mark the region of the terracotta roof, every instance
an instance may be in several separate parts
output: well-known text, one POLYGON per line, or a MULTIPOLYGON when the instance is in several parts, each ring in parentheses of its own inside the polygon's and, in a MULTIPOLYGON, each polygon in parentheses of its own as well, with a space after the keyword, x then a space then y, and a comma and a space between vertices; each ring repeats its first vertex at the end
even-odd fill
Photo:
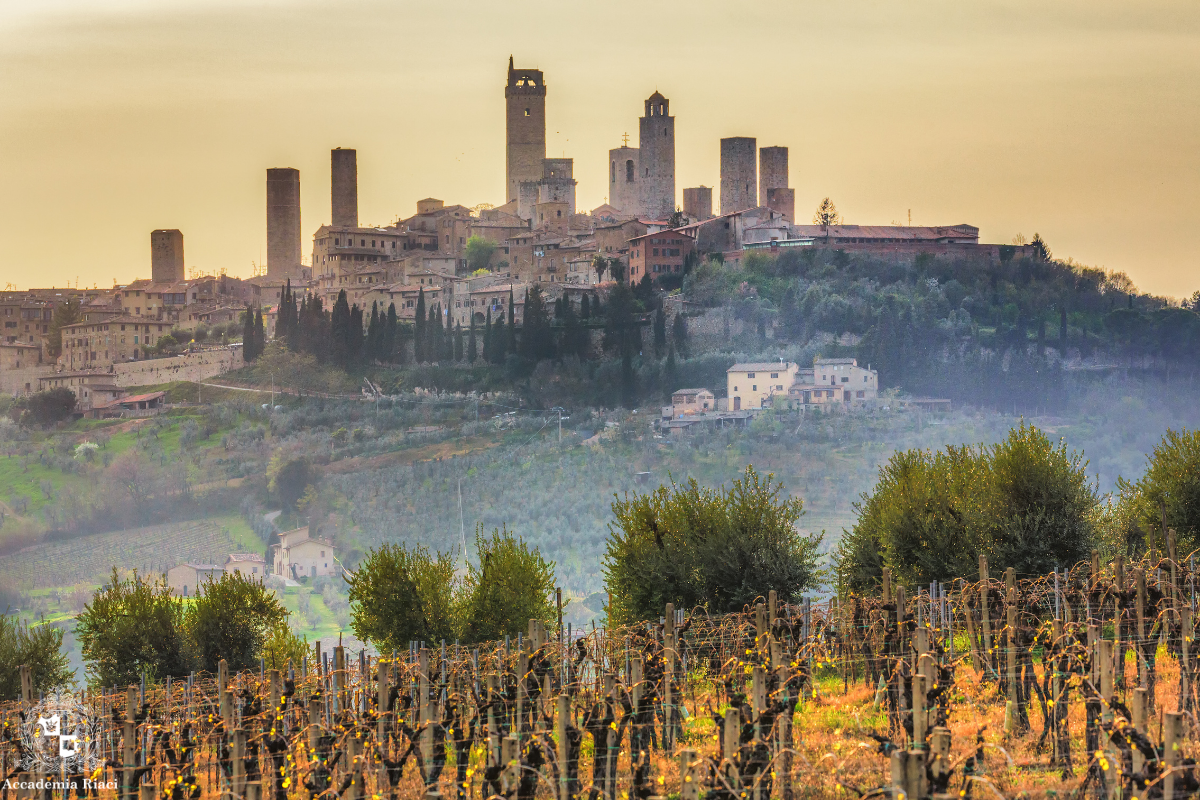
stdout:
POLYGON ((166 395, 164 391, 156 392, 119 398, 112 401, 105 405, 96 408, 111 408, 119 406, 161 398, 166 395))
POLYGON ((786 371, 795 364, 791 362, 756 362, 754 363, 736 363, 727 370, 727 372, 747 372, 751 371, 760 372, 768 372, 773 370, 779 372, 786 371))
POLYGON ((815 237, 882 239, 920 241, 933 241, 949 238, 978 238, 979 229, 970 225, 963 225, 930 227, 922 226, 876 226, 842 225, 823 226, 819 225, 797 225, 792 228, 802 235, 815 237))
POLYGON ((265 562, 265 559, 261 555, 254 553, 233 553, 228 555, 226 563, 233 562, 265 562))

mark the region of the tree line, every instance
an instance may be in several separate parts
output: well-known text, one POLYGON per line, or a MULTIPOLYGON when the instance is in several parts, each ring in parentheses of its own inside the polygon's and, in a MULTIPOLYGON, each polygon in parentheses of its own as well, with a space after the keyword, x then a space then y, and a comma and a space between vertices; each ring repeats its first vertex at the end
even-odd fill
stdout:
MULTIPOLYGON (((331 310, 326 310, 320 296, 294 293, 289 282, 282 292, 274 339, 293 352, 311 354, 321 362, 347 369, 362 364, 402 365, 411 359, 417 363, 485 363, 501 365, 514 358, 529 366, 545 360, 620 358, 632 375, 632 359, 644 352, 643 328, 650 328, 650 345, 658 358, 688 355, 689 337, 686 316, 677 314, 669 331, 660 294, 648 276, 632 287, 621 281, 601 292, 586 292, 577 303, 565 295, 551 301, 536 284, 525 291, 521 320, 516 319, 517 301, 510 286, 507 302, 488 306, 480 323, 473 311, 467 326, 451 321, 448 307, 427 300, 424 288, 419 288, 412 322, 401 321, 393 302, 385 310, 375 301, 368 310, 349 303, 344 290, 339 293, 331 310), (593 343, 593 330, 601 332, 597 348, 593 343)), ((245 354, 250 361, 262 353, 265 342, 259 309, 247 309, 244 324, 245 354)))

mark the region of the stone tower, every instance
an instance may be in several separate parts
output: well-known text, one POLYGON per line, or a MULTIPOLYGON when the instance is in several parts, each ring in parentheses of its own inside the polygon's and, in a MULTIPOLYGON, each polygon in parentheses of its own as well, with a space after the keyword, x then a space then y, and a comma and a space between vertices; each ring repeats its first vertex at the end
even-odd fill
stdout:
POLYGON ((301 233, 300 178, 299 171, 292 168, 267 169, 267 277, 282 279, 301 276, 301 233))
POLYGON ((152 231, 151 238, 152 262, 152 280, 156 283, 174 283, 185 279, 183 235, 178 229, 160 229, 152 231))
POLYGON ((332 187, 332 225, 344 227, 358 227, 357 176, 356 150, 337 148, 331 151, 332 187))
POLYGON ((794 221, 794 191, 788 187, 788 149, 784 147, 764 147, 759 150, 759 202, 764 205, 780 213, 789 221, 794 221))
POLYGON ((665 219, 675 212, 675 141, 674 118, 669 115, 669 101, 657 91, 645 101, 645 115, 641 118, 639 131, 641 210, 642 214, 655 219, 665 219))
POLYGON ((700 186, 699 187, 685 188, 683 192, 683 212, 693 222, 707 220, 713 218, 712 187, 700 186))
POLYGON ((720 145, 721 182, 720 191, 720 214, 726 214, 752 208, 758 206, 756 160, 757 152, 756 139, 748 137, 721 138, 720 145))
POLYGON ((610 169, 608 199, 609 204, 623 214, 630 216, 641 216, 641 193, 639 177, 640 149, 626 146, 609 150, 610 169))
POLYGON ((510 202, 519 198, 520 183, 530 181, 539 182, 543 176, 543 161, 546 155, 545 112, 546 89, 541 70, 515 69, 510 55, 505 93, 506 101, 506 157, 507 177, 505 201, 510 202))

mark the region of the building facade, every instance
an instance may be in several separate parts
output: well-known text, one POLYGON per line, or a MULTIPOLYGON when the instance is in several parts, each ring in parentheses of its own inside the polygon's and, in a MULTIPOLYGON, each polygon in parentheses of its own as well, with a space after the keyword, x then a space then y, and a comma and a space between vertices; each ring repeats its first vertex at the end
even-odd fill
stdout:
POLYGON ((629 266, 627 277, 630 284, 638 282, 646 275, 656 279, 670 275, 682 276, 684 263, 694 246, 694 240, 686 234, 671 230, 665 230, 655 233, 649 233, 629 240, 629 266))
POLYGON ((799 368, 794 362, 765 362, 763 363, 736 363, 727 370, 727 394, 730 411, 750 410, 763 408, 775 396, 787 396, 789 389, 795 381, 799 368))

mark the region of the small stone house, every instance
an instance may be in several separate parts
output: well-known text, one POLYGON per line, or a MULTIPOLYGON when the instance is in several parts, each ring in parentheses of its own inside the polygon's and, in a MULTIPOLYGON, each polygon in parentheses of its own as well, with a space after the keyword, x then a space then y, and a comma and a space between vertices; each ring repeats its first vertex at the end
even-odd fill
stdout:
POLYGON ((219 580, 225 570, 221 565, 207 564, 185 563, 169 568, 165 577, 169 588, 175 593, 184 597, 195 597, 202 593, 202 584, 208 580, 219 580))
POLYGON ((334 575, 341 573, 341 565, 336 559, 336 547, 330 540, 312 535, 308 527, 303 527, 279 534, 279 544, 272 547, 271 557, 274 574, 293 579, 334 575))
POLYGON ((224 567, 225 572, 236 572, 247 578, 261 580, 267 575, 267 564, 265 559, 259 554, 234 553, 228 555, 224 567))
POLYGON ((680 389, 672 394, 672 416, 676 418, 685 415, 700 413, 707 413, 716 410, 716 402, 714 394, 706 388, 691 388, 687 389, 680 389))

